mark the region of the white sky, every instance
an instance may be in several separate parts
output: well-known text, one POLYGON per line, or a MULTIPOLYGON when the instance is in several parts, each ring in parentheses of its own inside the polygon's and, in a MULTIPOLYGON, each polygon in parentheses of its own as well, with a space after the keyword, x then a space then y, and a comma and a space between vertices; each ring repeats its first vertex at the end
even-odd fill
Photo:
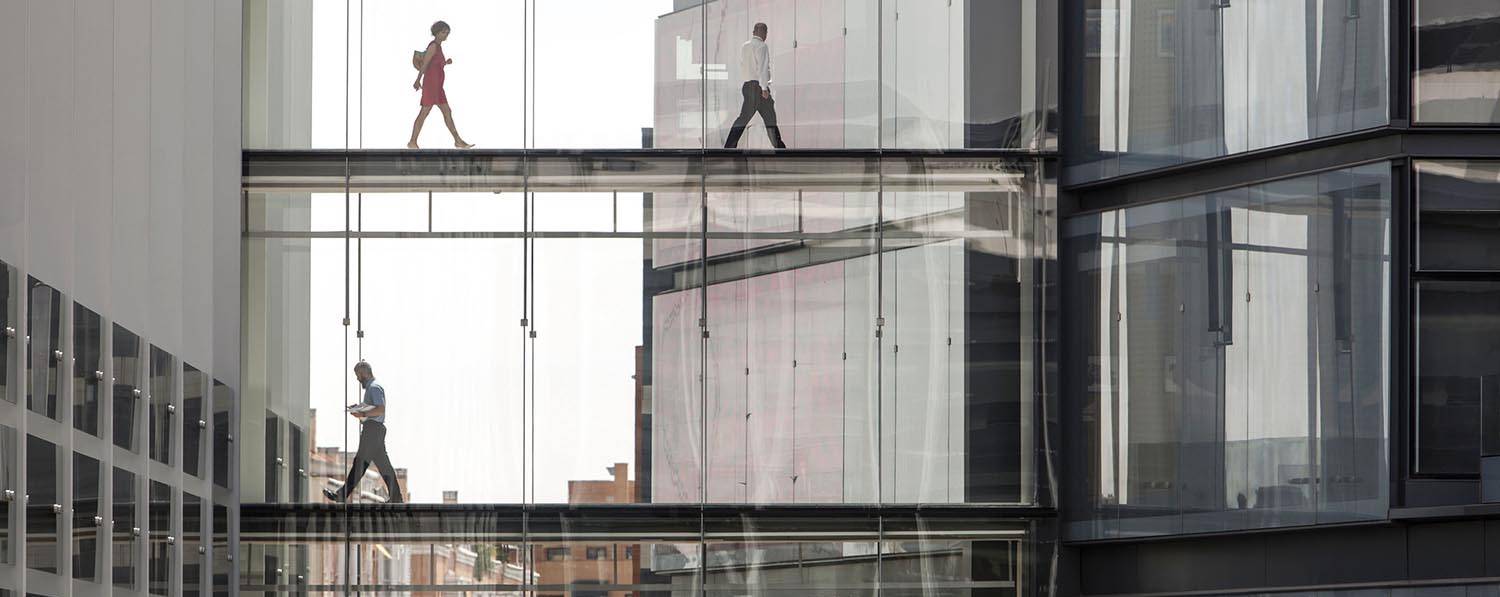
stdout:
MULTIPOLYGON (((524 469, 535 476, 528 491, 539 502, 566 502, 567 480, 606 478, 605 467, 619 461, 634 464, 634 347, 641 343, 641 241, 632 239, 550 239, 536 242, 535 363, 523 366, 521 241, 517 240, 369 240, 364 243, 364 353, 388 392, 388 444, 395 466, 408 468, 413 501, 439 502, 442 490, 457 490, 463 502, 520 502, 524 469), (535 407, 522 401, 523 374, 535 365, 535 407), (534 447, 523 450, 523 422, 530 425, 534 447)), ((520 148, 529 117, 537 147, 639 147, 641 128, 652 126, 654 18, 671 11, 671 0, 536 0, 534 113, 523 109, 523 0, 352 0, 350 40, 345 40, 345 2, 321 0, 315 4, 313 147, 344 147, 346 102, 350 147, 391 148, 404 146, 419 102, 409 55, 426 46, 432 21, 445 19, 454 29, 443 50, 450 59, 445 87, 461 135, 482 148, 520 148), (360 60, 360 4, 363 8, 364 58, 360 60), (350 47, 347 97, 345 47, 350 47)), ((348 371, 357 344, 350 337, 350 361, 344 360, 344 253, 342 240, 315 240, 312 258, 311 403, 320 415, 318 445, 354 447, 358 427, 341 411, 345 396, 358 397, 348 371)), ((539 229, 564 230, 640 230, 640 195, 621 196, 617 223, 609 194, 537 195, 539 229)), ((521 217, 521 195, 458 194, 436 196, 434 230, 517 230, 521 217)), ((426 195, 367 195, 363 226, 370 230, 426 230, 426 195)), ((342 230, 345 212, 341 195, 314 197, 313 230, 342 230)), ((452 147, 441 117, 435 109, 420 137, 423 147, 452 147)))

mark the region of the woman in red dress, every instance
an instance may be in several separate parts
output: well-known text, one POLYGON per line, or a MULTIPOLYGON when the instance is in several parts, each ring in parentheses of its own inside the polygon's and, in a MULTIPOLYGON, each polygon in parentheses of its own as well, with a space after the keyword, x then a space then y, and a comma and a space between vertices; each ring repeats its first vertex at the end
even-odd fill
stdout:
POLYGON ((424 122, 434 105, 440 109, 448 129, 454 138, 455 146, 463 150, 474 146, 464 141, 457 131, 443 86, 445 77, 445 66, 453 62, 444 56, 441 45, 449 36, 451 29, 445 21, 437 21, 431 27, 431 32, 434 38, 428 45, 413 88, 421 91, 421 108, 414 123, 412 133, 407 148, 418 149, 418 137, 424 122))

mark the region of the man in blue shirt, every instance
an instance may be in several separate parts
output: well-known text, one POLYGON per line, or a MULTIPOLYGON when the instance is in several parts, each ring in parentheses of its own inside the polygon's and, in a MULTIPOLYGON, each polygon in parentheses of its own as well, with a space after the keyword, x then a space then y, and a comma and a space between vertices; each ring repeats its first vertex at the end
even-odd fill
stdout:
POLYGON ((396 475, 385 446, 386 428, 384 424, 386 405, 384 390, 375 380, 370 364, 361 360, 353 369, 355 376, 364 389, 363 398, 359 405, 350 409, 349 414, 362 421, 358 448, 346 482, 338 491, 323 489, 324 496, 335 503, 347 500, 364 476, 369 466, 373 462, 387 486, 389 497, 386 503, 401 503, 403 498, 396 475))

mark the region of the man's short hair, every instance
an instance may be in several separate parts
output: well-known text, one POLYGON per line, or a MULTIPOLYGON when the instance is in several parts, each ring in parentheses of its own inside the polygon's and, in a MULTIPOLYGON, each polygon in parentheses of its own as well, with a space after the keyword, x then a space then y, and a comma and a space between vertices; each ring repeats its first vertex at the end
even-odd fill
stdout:
POLYGON ((353 369, 357 372, 363 369, 367 373, 371 373, 372 369, 371 365, 365 361, 360 361, 355 364, 353 369))
POLYGON ((767 32, 768 28, 767 24, 763 22, 757 22, 753 27, 753 31, 758 33, 763 32, 767 32))

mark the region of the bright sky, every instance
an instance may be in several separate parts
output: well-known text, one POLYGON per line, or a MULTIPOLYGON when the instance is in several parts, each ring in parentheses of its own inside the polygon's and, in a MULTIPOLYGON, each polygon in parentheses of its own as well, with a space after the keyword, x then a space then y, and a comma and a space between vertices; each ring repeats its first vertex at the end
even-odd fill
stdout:
MULTIPOLYGON (((523 474, 529 473, 528 492, 539 502, 566 502, 568 480, 607 478, 605 466, 627 461, 634 479, 634 348, 641 343, 641 241, 632 239, 549 239, 536 242, 534 360, 523 362, 521 241, 512 239, 366 240, 363 258, 364 353, 388 395, 388 444, 395 466, 408 468, 413 501, 439 502, 442 490, 458 490, 462 502, 514 502, 522 500, 523 474), (523 382, 535 379, 535 406, 523 400, 523 382), (533 429, 532 446, 522 446, 525 425, 533 429)), ((461 135, 481 147, 520 148, 528 118, 538 147, 640 147, 640 128, 652 126, 654 18, 671 11, 671 0, 536 0, 534 51, 523 44, 523 0, 352 0, 350 40, 345 41, 345 2, 321 1, 315 4, 313 147, 344 147, 346 102, 350 147, 391 148, 404 146, 419 103, 409 56, 429 42, 429 24, 441 18, 453 28, 443 50, 450 59, 445 88, 461 135), (527 115, 523 102, 523 68, 527 55, 534 61, 535 110, 527 115), (349 49, 347 97, 345 47, 349 49)), ((358 344, 350 337, 350 361, 344 360, 344 253, 342 240, 314 240, 312 258, 311 403, 319 415, 317 444, 354 450, 358 429, 341 407, 359 396, 348 371, 358 344)), ((617 223, 609 194, 538 195, 538 227, 555 230, 640 230, 640 195, 621 196, 617 223)), ((454 194, 435 197, 434 230, 518 230, 521 217, 520 194, 454 194)), ((426 195, 366 195, 363 223, 367 230, 426 230, 426 195)), ((313 230, 342 230, 344 213, 342 195, 314 197, 313 230)), ((436 109, 421 133, 424 148, 453 146, 436 109)))

